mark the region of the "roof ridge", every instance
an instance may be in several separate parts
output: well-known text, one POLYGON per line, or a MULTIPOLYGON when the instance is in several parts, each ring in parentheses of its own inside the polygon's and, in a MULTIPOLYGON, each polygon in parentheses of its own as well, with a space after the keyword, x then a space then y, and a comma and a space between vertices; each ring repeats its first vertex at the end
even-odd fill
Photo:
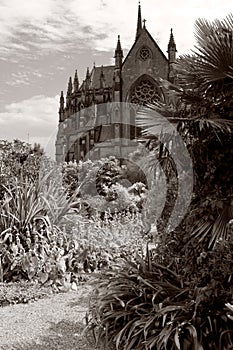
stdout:
POLYGON ((106 65, 100 65, 102 66, 97 66, 93 67, 93 69, 100 68, 105 68, 110 67, 114 68, 116 66, 114 65, 108 65, 104 66, 106 65))

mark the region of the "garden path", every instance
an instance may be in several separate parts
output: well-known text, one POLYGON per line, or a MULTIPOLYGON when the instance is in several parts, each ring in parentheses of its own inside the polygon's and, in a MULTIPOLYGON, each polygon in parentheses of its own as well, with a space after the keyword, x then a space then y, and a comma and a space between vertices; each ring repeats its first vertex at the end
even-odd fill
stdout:
POLYGON ((82 332, 85 326, 85 315, 88 308, 88 299, 93 287, 89 283, 78 286, 78 291, 71 291, 50 296, 28 304, 19 304, 2 307, 0 309, 0 350, 40 350, 44 349, 53 350, 93 350, 94 346, 83 336, 82 332))

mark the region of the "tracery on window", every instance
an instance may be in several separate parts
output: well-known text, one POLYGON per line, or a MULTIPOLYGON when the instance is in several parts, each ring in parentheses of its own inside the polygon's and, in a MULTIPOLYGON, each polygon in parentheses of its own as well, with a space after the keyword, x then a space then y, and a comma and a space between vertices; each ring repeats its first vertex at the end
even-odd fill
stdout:
POLYGON ((144 79, 136 85, 131 95, 131 103, 142 105, 144 105, 152 103, 156 101, 160 100, 160 94, 156 86, 148 79, 144 79))
POLYGON ((139 52, 139 58, 144 61, 150 58, 152 58, 152 54, 150 49, 147 47, 142 47, 139 52))

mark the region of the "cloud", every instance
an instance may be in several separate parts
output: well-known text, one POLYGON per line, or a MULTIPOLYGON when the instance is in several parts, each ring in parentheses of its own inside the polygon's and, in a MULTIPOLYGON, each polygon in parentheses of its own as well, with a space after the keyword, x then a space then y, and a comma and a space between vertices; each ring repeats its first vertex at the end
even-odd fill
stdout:
MULTIPOLYGON (((121 41, 125 56, 134 42, 137 17, 137 2, 133 0, 94 0, 90 1, 68 0, 26 0, 22 1, 14 0, 0 0, 0 52, 1 76, 0 104, 5 105, 4 109, 0 116, 0 138, 22 138, 26 141, 28 132, 30 140, 41 140, 43 145, 57 127, 58 96, 54 97, 46 97, 46 95, 52 95, 65 86, 67 78, 77 67, 81 81, 87 65, 90 66, 94 60, 97 65, 112 63, 111 58, 113 56, 118 34, 121 34, 121 41), (20 102, 9 103, 13 100, 20 102)), ((146 25, 148 30, 158 42, 163 52, 166 52, 171 28, 172 26, 179 55, 187 52, 194 44, 194 37, 193 33, 195 20, 200 17, 212 20, 216 18, 225 18, 232 6, 230 0, 177 0, 164 0, 157 7, 154 0, 142 0, 142 17, 147 19, 146 25)))
MULTIPOLYGON (((122 44, 125 49, 130 49, 135 33, 137 14, 137 5, 134 0, 111 0, 105 1, 101 0, 83 1, 71 0, 67 1, 59 0, 25 0, 21 3, 17 0, 2 0, 0 6, 0 26, 1 36, 0 43, 1 55, 10 59, 16 55, 23 56, 29 59, 35 59, 51 51, 64 52, 71 50, 81 50, 85 48, 95 48, 96 50, 107 51, 114 49, 116 34, 122 34, 122 44)), ((159 37, 162 50, 166 51, 169 37, 170 27, 173 27, 177 42, 177 46, 180 53, 187 51, 194 42, 193 29, 195 19, 202 17, 213 19, 217 17, 223 17, 227 15, 231 6, 231 0, 194 0, 190 1, 178 0, 174 5, 174 0, 167 0, 161 3, 158 9, 155 5, 154 0, 144 0, 142 4, 142 16, 147 19, 147 26, 153 37, 159 37)))
POLYGON ((10 86, 21 85, 19 86, 26 85, 30 85, 30 80, 28 75, 27 72, 22 72, 21 71, 14 73, 14 71, 11 75, 11 79, 5 83, 10 86))
POLYGON ((12 140, 17 138, 23 141, 29 141, 30 143, 39 142, 46 149, 48 148, 50 155, 54 155, 54 145, 58 122, 58 115, 56 112, 59 106, 59 96, 51 97, 47 97, 42 95, 38 95, 29 99, 7 105, 4 112, 0 113, 0 139, 12 140))
MULTIPOLYGON (((32 85, 36 79, 37 80, 39 79, 37 78, 42 78, 45 73, 42 74, 39 70, 35 69, 36 70, 29 69, 25 71, 23 71, 19 70, 15 72, 12 72, 9 81, 6 81, 6 85, 13 86, 19 86, 32 85)), ((22 64, 21 67, 22 68, 26 69, 25 68, 22 64)))
POLYGON ((64 52, 71 48, 78 47, 79 50, 88 47, 92 48, 96 41, 105 39, 108 36, 105 25, 98 22, 94 24, 83 20, 80 16, 72 12, 68 1, 65 5, 62 0, 43 0, 39 1, 29 0, 24 0, 23 7, 17 1, 11 0, 7 1, 3 0, 0 6, 0 26, 1 34, 0 45, 2 56, 11 59, 14 55, 22 56, 29 59, 37 58, 49 52, 53 51, 64 52))

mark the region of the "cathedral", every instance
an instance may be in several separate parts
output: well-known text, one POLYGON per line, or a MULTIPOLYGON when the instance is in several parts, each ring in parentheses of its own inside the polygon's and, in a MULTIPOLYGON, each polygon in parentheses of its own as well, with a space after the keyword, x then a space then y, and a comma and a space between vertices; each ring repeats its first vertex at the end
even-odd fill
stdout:
POLYGON ((120 35, 118 38, 114 57, 115 61, 113 65, 93 67, 90 72, 88 67, 85 79, 80 85, 76 69, 74 79, 70 77, 65 99, 62 91, 60 97, 59 122, 56 143, 56 162, 90 159, 98 159, 114 155, 119 158, 123 158, 135 149, 136 142, 140 142, 140 129, 136 126, 135 117, 138 107, 157 100, 167 101, 168 97, 160 83, 161 79, 174 83, 175 76, 174 67, 176 56, 176 46, 171 28, 170 38, 168 44, 167 57, 161 50, 156 42, 146 28, 146 20, 142 21, 141 8, 139 3, 135 40, 131 48, 125 57, 122 49, 120 35))

